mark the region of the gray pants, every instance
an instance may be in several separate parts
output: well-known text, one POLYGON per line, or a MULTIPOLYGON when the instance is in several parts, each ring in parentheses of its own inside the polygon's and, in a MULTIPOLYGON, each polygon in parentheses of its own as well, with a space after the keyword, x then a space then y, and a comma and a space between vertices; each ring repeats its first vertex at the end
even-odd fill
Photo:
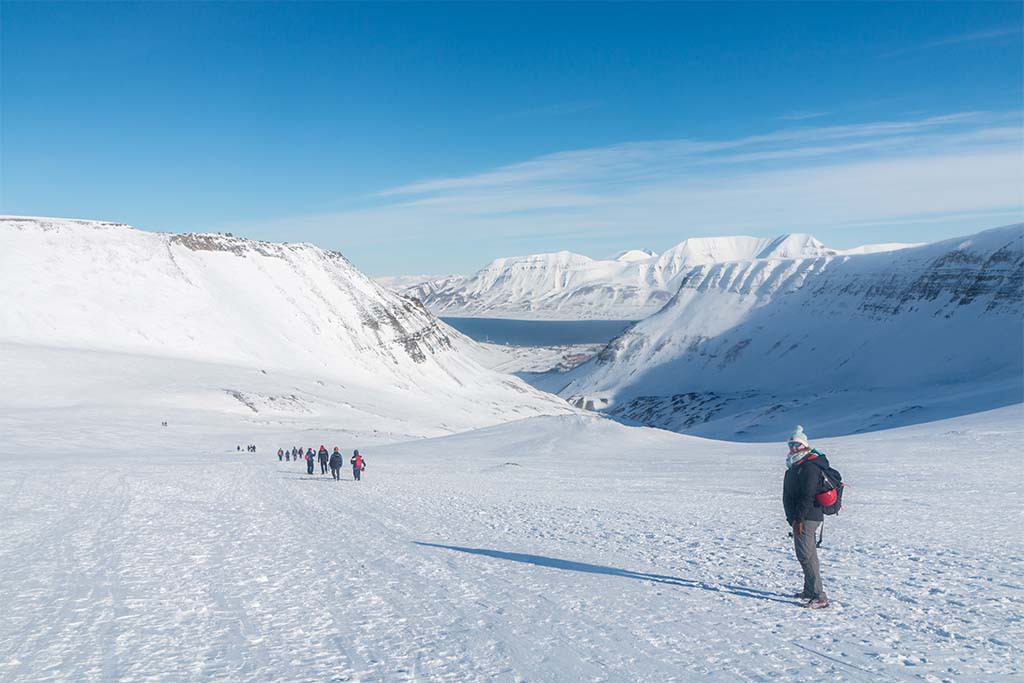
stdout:
POLYGON ((804 575, 804 581, 803 594, 811 599, 817 598, 825 599, 819 567, 816 544, 816 533, 822 522, 817 521, 804 521, 804 533, 799 536, 794 535, 794 543, 796 556, 801 565, 804 575))

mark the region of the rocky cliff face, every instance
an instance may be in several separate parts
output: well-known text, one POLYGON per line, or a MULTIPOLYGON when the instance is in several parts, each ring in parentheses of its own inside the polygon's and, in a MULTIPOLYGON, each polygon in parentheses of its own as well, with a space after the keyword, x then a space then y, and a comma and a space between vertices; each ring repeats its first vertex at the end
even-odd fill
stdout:
POLYGON ((572 376, 561 394, 583 408, 587 405, 656 426, 708 434, 778 435, 800 414, 829 422, 839 431, 900 423, 1021 400, 1024 248, 1024 225, 1013 225, 961 239, 886 253, 699 265, 682 275, 679 290, 659 313, 633 327, 572 376), (847 401, 879 402, 879 413, 860 426, 842 417, 843 395, 847 401))

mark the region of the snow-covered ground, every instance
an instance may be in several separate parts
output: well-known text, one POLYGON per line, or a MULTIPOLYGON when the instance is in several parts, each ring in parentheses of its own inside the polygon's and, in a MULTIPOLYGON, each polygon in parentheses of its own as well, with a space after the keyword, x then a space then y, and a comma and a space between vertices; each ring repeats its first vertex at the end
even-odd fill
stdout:
POLYGON ((511 374, 553 373, 557 374, 573 368, 597 354, 606 344, 579 344, 552 346, 518 346, 480 343, 485 353, 479 356, 479 360, 483 365, 499 372, 511 374))
POLYGON ((506 681, 839 680, 1008 680, 1024 674, 1024 564, 1019 458, 1024 448, 1024 410, 1020 406, 896 430, 818 441, 849 482, 845 512, 825 524, 823 571, 832 609, 803 611, 787 596, 801 584, 779 505, 785 445, 714 442, 652 429, 627 427, 593 416, 538 417, 447 437, 384 446, 385 436, 290 430, 275 422, 241 424, 227 417, 141 430, 110 415, 77 412, 70 394, 64 412, 47 413, 51 429, 7 418, 0 471, 0 677, 8 681, 70 680, 506 681), (364 482, 305 476, 302 464, 277 462, 277 446, 336 444, 347 450, 358 446, 368 457, 364 482), (99 430, 122 448, 95 447, 73 435, 99 430), (235 443, 257 442, 258 454, 235 453, 235 443), (56 432, 70 435, 66 444, 50 440, 56 432))

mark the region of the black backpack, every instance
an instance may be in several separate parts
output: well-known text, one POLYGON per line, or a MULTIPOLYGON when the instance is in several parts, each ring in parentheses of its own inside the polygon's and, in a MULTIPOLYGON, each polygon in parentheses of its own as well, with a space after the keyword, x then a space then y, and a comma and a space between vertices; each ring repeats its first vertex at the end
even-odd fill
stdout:
POLYGON ((819 488, 815 498, 815 503, 825 515, 837 515, 842 508, 842 498, 844 487, 841 474, 827 463, 826 459, 822 458, 809 461, 818 466, 821 474, 819 488))

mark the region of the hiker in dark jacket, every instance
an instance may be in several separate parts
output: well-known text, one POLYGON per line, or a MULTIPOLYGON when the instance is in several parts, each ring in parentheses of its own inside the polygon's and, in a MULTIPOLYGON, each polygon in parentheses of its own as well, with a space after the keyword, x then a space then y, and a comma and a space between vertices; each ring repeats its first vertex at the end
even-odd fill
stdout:
POLYGON ((365 468, 365 460, 360 454, 358 450, 355 450, 350 460, 353 470, 353 476, 354 480, 359 481, 361 480, 361 473, 365 468))
POLYGON ((321 474, 326 474, 328 469, 329 455, 327 450, 322 447, 318 454, 318 459, 320 466, 321 474))
POLYGON ((336 480, 340 480, 340 469, 343 462, 343 458, 338 447, 334 447, 333 452, 330 456, 329 461, 332 477, 336 480))
POLYGON ((307 474, 314 475, 314 469, 315 461, 316 457, 311 448, 305 457, 307 466, 307 474))
POLYGON ((821 466, 828 467, 827 459, 824 454, 810 447, 802 426, 798 426, 789 440, 789 452, 783 490, 783 502, 787 522, 792 528, 796 556, 804 572, 804 588, 796 597, 807 600, 806 607, 814 609, 825 607, 829 604, 822 585, 817 554, 816 533, 823 521, 823 512, 814 499, 821 487, 822 475, 821 466))

